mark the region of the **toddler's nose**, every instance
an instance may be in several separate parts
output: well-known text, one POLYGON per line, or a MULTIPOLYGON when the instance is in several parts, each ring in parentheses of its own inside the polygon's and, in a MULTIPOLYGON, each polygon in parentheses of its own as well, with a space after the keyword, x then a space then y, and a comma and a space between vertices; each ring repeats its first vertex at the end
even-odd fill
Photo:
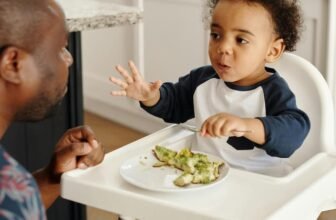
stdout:
POLYGON ((232 54, 232 47, 230 43, 228 42, 222 42, 217 49, 217 53, 223 55, 221 54, 230 55, 232 54))

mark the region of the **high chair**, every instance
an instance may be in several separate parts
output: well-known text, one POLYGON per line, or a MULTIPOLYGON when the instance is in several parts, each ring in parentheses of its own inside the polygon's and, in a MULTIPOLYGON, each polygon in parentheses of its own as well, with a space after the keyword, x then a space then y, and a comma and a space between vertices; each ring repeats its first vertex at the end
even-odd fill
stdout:
MULTIPOLYGON (((100 165, 84 170, 76 170, 65 173, 62 177, 62 190, 61 195, 65 198, 108 211, 147 220, 183 220, 187 219, 200 220, 222 219, 231 220, 276 220, 293 219, 315 220, 322 211, 329 209, 336 208, 336 162, 334 136, 334 115, 331 95, 321 73, 314 66, 304 59, 294 54, 285 53, 279 61, 272 65, 288 83, 297 98, 297 105, 307 113, 311 121, 311 130, 302 147, 289 158, 290 162, 295 168, 289 175, 282 177, 273 177, 237 169, 231 167, 223 180, 216 185, 191 191, 177 190, 173 192, 163 192, 159 190, 150 190, 151 181, 148 177, 147 185, 141 188, 124 180, 120 174, 120 167, 131 158, 135 158, 144 153, 150 153, 156 144, 175 147, 189 145, 191 137, 194 133, 178 125, 173 125, 161 130, 112 152, 107 154, 104 161, 100 165)), ((144 165, 143 171, 151 168, 152 164, 144 165)))
POLYGON ((296 96, 297 106, 307 113, 311 122, 311 130, 302 147, 299 148, 296 153, 289 158, 295 168, 319 152, 326 152, 331 154, 335 154, 336 148, 334 144, 334 125, 333 123, 334 119, 333 104, 331 94, 327 84, 322 75, 315 66, 314 66, 306 60, 296 55, 289 53, 285 53, 277 63, 268 66, 275 68, 288 83, 291 89, 296 96))

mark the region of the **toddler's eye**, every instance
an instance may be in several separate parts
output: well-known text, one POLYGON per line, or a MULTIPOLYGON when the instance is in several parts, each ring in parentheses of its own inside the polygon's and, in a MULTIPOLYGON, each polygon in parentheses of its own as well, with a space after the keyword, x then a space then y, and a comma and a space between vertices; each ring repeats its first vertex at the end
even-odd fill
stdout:
POLYGON ((220 39, 220 35, 219 34, 215 32, 211 32, 210 35, 210 36, 212 40, 216 40, 220 39))
POLYGON ((237 38, 237 42, 240 44, 245 44, 250 43, 248 41, 242 38, 237 38))

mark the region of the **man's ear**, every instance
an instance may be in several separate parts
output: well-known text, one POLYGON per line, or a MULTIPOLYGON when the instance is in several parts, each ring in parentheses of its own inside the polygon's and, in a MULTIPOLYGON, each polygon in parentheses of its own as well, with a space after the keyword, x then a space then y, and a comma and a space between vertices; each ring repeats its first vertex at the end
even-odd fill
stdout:
POLYGON ((11 83, 17 84, 21 83, 22 79, 22 63, 25 51, 13 46, 10 46, 3 50, 0 56, 0 77, 4 80, 11 83))
POLYGON ((283 53, 285 49, 285 47, 284 40, 281 38, 276 38, 271 44, 267 55, 266 58, 266 62, 269 63, 275 62, 283 53))

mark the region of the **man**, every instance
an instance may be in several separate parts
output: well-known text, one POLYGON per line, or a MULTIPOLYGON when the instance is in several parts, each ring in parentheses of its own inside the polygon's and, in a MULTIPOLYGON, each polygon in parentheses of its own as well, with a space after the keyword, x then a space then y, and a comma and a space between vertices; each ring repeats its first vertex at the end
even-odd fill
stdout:
MULTIPOLYGON (((13 121, 37 121, 43 119, 59 104, 67 90, 68 68, 73 62, 72 57, 66 48, 67 44, 67 33, 63 11, 54 0, 0 0, 0 138, 2 138, 6 130, 13 121)), ((85 168, 101 162, 104 155, 102 147, 98 143, 91 129, 87 127, 78 127, 67 131, 58 142, 52 159, 49 165, 31 175, 21 166, 0 146, 0 219, 46 219, 44 207, 48 208, 60 194, 60 177, 63 172, 77 168, 85 168)))

